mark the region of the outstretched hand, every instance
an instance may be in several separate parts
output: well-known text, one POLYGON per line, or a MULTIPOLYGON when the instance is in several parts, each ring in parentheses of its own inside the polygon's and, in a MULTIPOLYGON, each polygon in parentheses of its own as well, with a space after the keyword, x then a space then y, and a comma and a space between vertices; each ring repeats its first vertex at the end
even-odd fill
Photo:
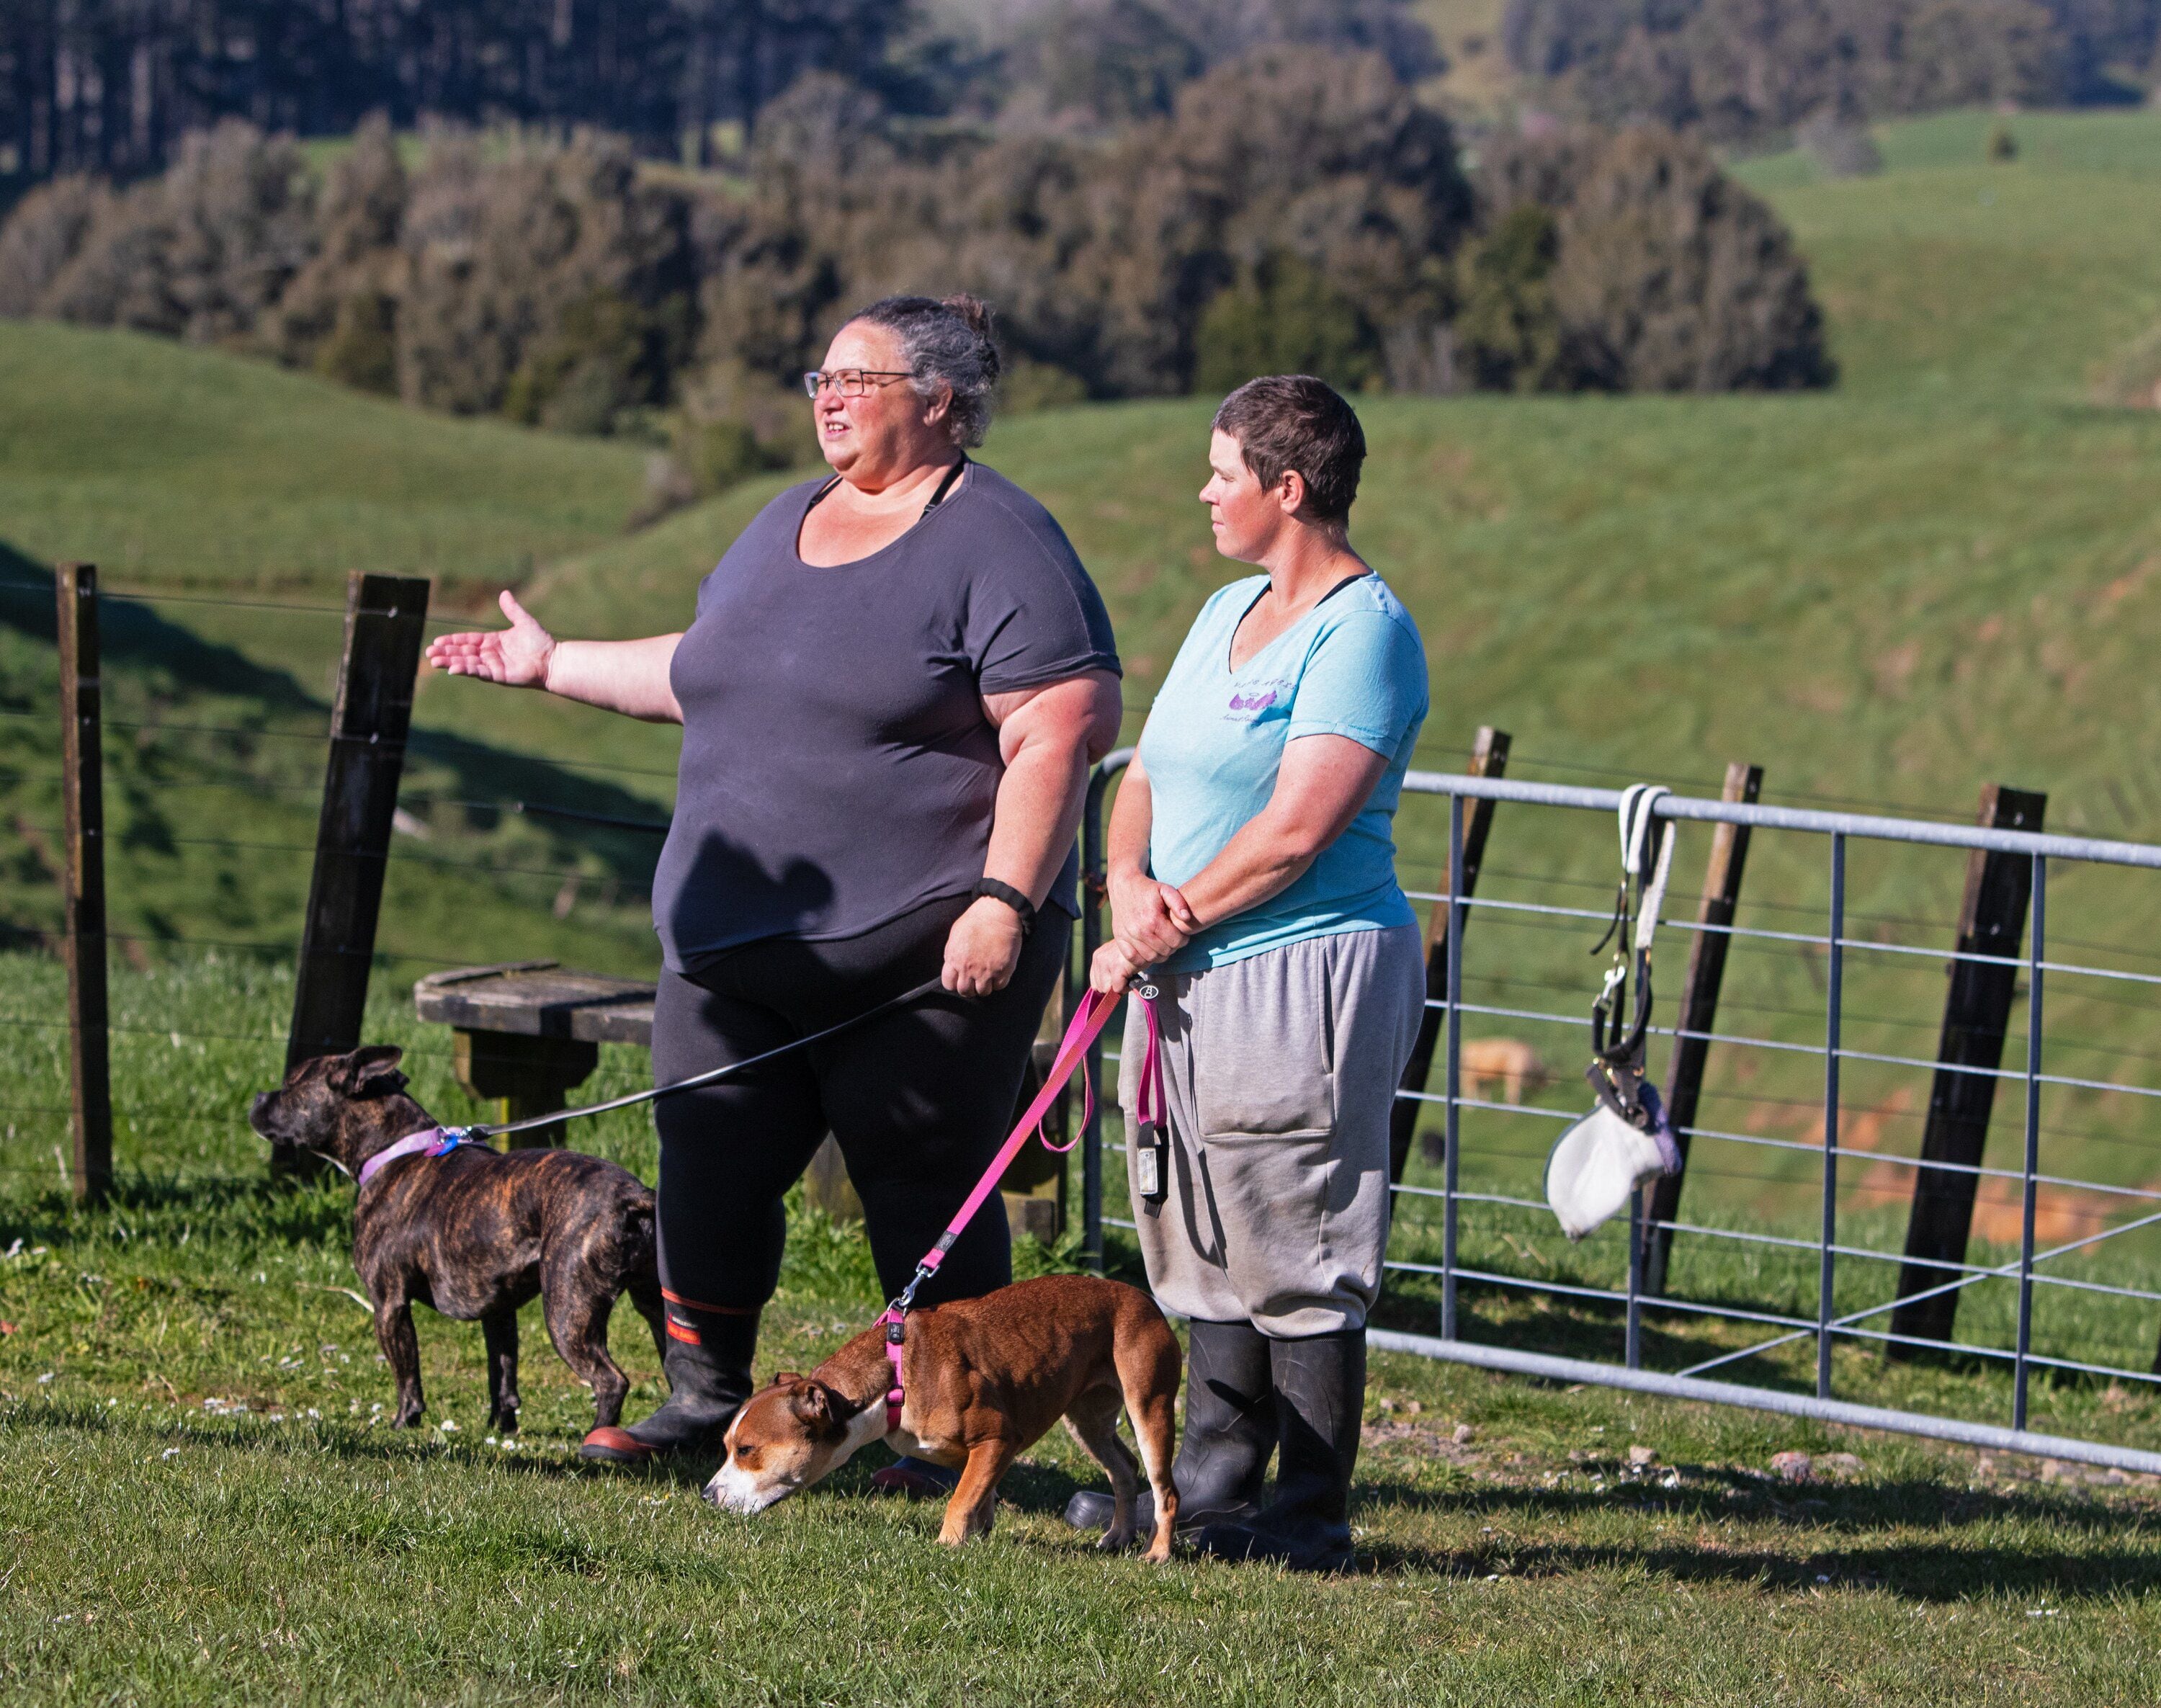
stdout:
POLYGON ((437 638, 427 647, 428 664, 450 674, 474 676, 503 685, 546 688, 549 664, 558 643, 508 590, 499 594, 499 604, 511 627, 503 630, 451 633, 437 638))

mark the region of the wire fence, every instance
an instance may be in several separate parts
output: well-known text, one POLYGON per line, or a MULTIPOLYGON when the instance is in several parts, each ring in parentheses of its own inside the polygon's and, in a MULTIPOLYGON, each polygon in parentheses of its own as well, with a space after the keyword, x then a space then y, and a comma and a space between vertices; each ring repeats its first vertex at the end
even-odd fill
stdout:
MULTIPOLYGON (((626 960, 642 963, 651 941, 643 921, 668 810, 624 799, 626 779, 674 779, 673 769, 575 756, 556 758, 492 747, 455 726, 404 732, 405 777, 388 839, 376 845, 328 829, 321 811, 335 753, 374 744, 337 732, 330 704, 274 696, 262 715, 247 701, 247 677, 174 691, 171 674, 133 669, 139 647, 104 669, 104 784, 115 914, 99 937, 114 961, 144 975, 223 962, 287 970, 300 961, 302 930, 293 879, 327 856, 402 877, 406 895, 454 882, 492 901, 449 930, 400 931, 395 910, 362 943, 317 940, 311 956, 368 968, 381 993, 399 996, 417 974, 502 961, 506 942, 490 935, 508 920, 528 950, 574 916, 626 960), (146 905, 129 882, 146 872, 164 889, 196 879, 201 897, 146 905), (534 787, 555 778, 571 799, 548 799, 534 787)), ((173 1022, 122 1011, 100 1028, 116 1051, 116 1131, 131 1179, 259 1185, 266 1176, 237 1107, 195 1107, 169 1066, 205 1045, 254 1064, 253 1090, 276 1082, 291 1039, 237 1013, 209 1023, 188 1008, 173 1022)), ((29 676, 0 691, 0 792, 8 801, 0 827, 10 919, 0 914, 0 941, 64 961, 68 939, 55 919, 70 835, 62 813, 71 778, 57 759, 65 710, 46 690, 26 704, 29 676)), ((60 989, 31 978, 0 1004, 0 1025, 24 1094, 0 1107, 0 1176, 39 1186, 82 1182, 65 1147, 79 1119, 67 1096, 69 1041, 77 1029, 60 989)), ((222 606, 247 624, 255 650, 319 659, 356 610, 346 605, 105 584, 91 601, 99 612, 175 607, 181 622, 222 606)), ((16 631, 51 640, 55 581, 0 581, 16 631), (24 595, 41 608, 24 622, 24 595)), ((449 1028, 414 1023, 405 1008, 403 1045, 440 1088, 459 1059, 449 1028)), ((613 1056, 582 1084, 594 1092, 624 1090, 646 1075, 613 1056)), ((292 985, 282 982, 263 1000, 273 1009, 293 1002, 292 985)), ((407 687, 383 704, 408 713, 417 695, 407 687)), ((425 619, 430 629, 471 626, 456 616, 425 619)), ((356 598, 357 616, 387 615, 356 598)), ((135 1011, 153 999, 128 987, 135 1011)))
MULTIPOLYGON (((2161 1262, 2111 1255, 2161 1222, 2161 1185, 2138 1177, 2137 1149, 2153 1149, 2161 1082, 2151 1038, 2054 1036, 2044 1015, 2092 990, 2126 997, 2161 982, 2156 973, 2075 958, 2047 926, 2049 891, 2083 871, 2161 869, 2161 847, 1674 795, 1657 808, 1664 822, 1741 825, 1828 852, 1822 901, 1754 901, 1732 922, 1686 918, 1670 903, 1664 943, 1722 936, 1759 988, 1721 997, 1715 1026, 1652 1025, 1652 1038, 1706 1047, 1726 1079, 1702 1098, 1732 1115, 1689 1119, 1685 1199, 1714 1212, 1653 1214, 1646 1185, 1627 1215, 1558 1260, 1539 1248, 1555 1227, 1541 1184, 1550 1143, 1591 1106, 1588 1091, 1502 1098, 1500 1072, 1466 1067, 1464 1023, 1502 1022, 1580 1049, 1596 976, 1532 976, 1567 938, 1587 946, 1614 911, 1534 895, 1613 888, 1614 878, 1524 870, 1521 854, 1487 866, 1482 881, 1518 894, 1475 893, 1463 883, 1466 807, 1483 801, 1510 814, 1511 846, 1563 847, 1548 818, 1614 812, 1616 791, 1414 771, 1405 783, 1405 818, 1425 795, 1449 803, 1450 884, 1410 893, 1434 908, 1445 987, 1427 1002, 1445 1035, 1430 1088, 1406 1084, 1398 1098, 1441 1124, 1399 1182, 1387 1273, 1437 1289, 1438 1334, 1380 1333, 1382 1344, 1495 1368, 1778 1409, 2155 1471, 2161 1456, 2117 1443, 2032 1434, 2027 1423, 2037 1377, 2153 1388, 2157 1365, 2106 1355, 2133 1334, 2150 1350, 2161 1325, 2161 1262), (1961 947, 1958 921, 1845 908, 1850 848, 2023 866, 2023 943, 1961 947), (1841 1347, 2006 1372, 2007 1424, 1840 1398, 1836 1380, 1875 1388, 1884 1367, 1836 1362, 1841 1347), (1982 968, 2014 982, 2025 1025, 1994 1024, 1997 1061, 1897 1047, 1896 1037, 1949 1029, 1945 990, 1913 979, 1982 968), (2005 1091, 1961 1155, 1945 1148, 1945 1102, 1975 1084, 2005 1091), (1812 955, 1822 976, 1814 1002, 1762 1000, 1761 989, 1812 955), (2133 1177, 2111 1179, 2044 1164, 2088 1144, 2122 1157, 2133 1177), (1923 1211, 1945 1195, 1963 1200, 1966 1220, 1948 1245, 1923 1211), (1647 1286, 1646 1260, 1660 1241, 1674 1252, 1669 1284, 1647 1286), (1617 1341, 1612 1361, 1565 1355, 1588 1334, 1617 1341), (1872 962, 1873 1000, 1849 1009, 1845 992, 1872 962), (2103 1107, 2124 1109, 2129 1130, 2071 1117, 2103 1107), (1880 1240, 1888 1216, 1913 1208, 1903 1244, 1880 1240), (1565 1311, 1522 1318, 1511 1300, 1544 1299, 1565 1311), (2111 1078, 2067 1068, 2063 1051, 2103 1064, 2111 1078), (1753 923, 1813 913, 1820 930, 1753 923), (1575 991, 1576 1008, 1512 996, 1575 991), (1992 1117, 1997 1145, 2016 1144, 2016 1158, 1983 1154, 1992 1117), (1877 1079, 1868 1099, 1848 1101, 1855 1074, 1877 1079), (1821 1091, 1803 1096, 1794 1075, 1814 1075, 1821 1091), (1914 1124, 1896 1143, 1883 1131, 1894 1120, 1914 1124), (1925 1073, 1926 1100, 1906 1089, 1925 1073)), ((1086 1135, 1091 1232, 1135 1226, 1100 1118, 1086 1135)), ((1100 863, 1102 815, 1123 753, 1106 763, 1083 833, 1100 863)), ((2096 945, 2108 961, 2148 958, 2138 944, 2096 945)), ((1089 947, 1101 939, 1100 881, 1090 892, 1089 947)))
MULTIPOLYGON (((2154 1368, 2093 1350, 2034 1303, 2056 1296, 2142 1308, 2161 1304, 2161 1268, 2095 1273, 2091 1261, 2161 1221, 2161 1188, 2137 1177, 2136 1153, 2161 1137, 2156 1039, 2143 1020, 2161 949, 2047 931, 2049 888, 2085 868, 2161 866, 2161 849, 1976 831, 1939 809, 1793 790, 1755 806, 1674 795, 1661 809, 1668 821, 1723 824, 1830 846, 1829 901, 1792 893, 1793 861, 1728 923, 1667 919, 1667 938, 1721 936, 1760 977, 1721 996, 1715 1026, 1655 1025, 1653 1038, 1708 1047, 1722 1072, 1700 1095, 1718 1112, 1689 1122, 1688 1213, 1635 1213, 1560 1260, 1539 1248, 1552 1224, 1536 1180, 1552 1137, 1581 1110, 1465 1084, 1464 1022, 1534 1029, 1565 1054, 1585 1026, 1581 946, 1610 920, 1612 878, 1564 854, 1597 841, 1514 837, 1473 894, 1459 883, 1410 893, 1450 919, 1450 989, 1429 1003, 1448 1040, 1435 1087, 1405 1086, 1401 1101, 1440 1121, 1437 1156, 1418 1155, 1394 1189, 1399 1211, 1387 1269, 1399 1284, 1438 1288, 1439 1335, 1397 1338, 1437 1355, 1538 1373, 1585 1364, 1592 1379, 1704 1396, 1706 1376, 1757 1375, 1738 1403, 1780 1404, 1796 1397, 1832 1408, 1833 1349, 1867 1347, 1952 1356, 2010 1371, 2011 1443, 2024 1432, 2034 1372, 2151 1386, 2154 1368), (1958 949, 1955 921, 1909 905, 1844 906, 1848 845, 1933 847, 1939 860, 1995 848, 2031 861, 2027 943, 1958 949), (1913 981, 1959 966, 1999 969, 2023 982, 2027 1023, 1999 1028, 2005 1063, 1945 1062, 1919 1040, 1943 1028, 1940 995, 1913 981), (2018 1164, 1919 1150, 1934 1106, 1892 1088, 1917 1073, 2018 1090, 2018 1164), (2016 1199, 2016 1258, 1910 1249, 1861 1236, 1875 1205, 1888 1214, 1950 1181, 1994 1220, 2016 1199), (1497 1341, 1494 1301, 1527 1296, 1614 1315, 1622 1356, 1604 1363, 1497 1341), (1917 1334, 1898 1320, 1918 1303, 1994 1294, 2014 1300, 1963 1335, 1917 1334), (2059 1005, 2066 987, 2106 1019, 2085 1033, 2042 1026, 2042 992, 2059 1005), (2125 1158, 2129 1179, 2041 1164, 2085 1147, 2125 1158), (1645 1256, 1662 1239, 1676 1254, 1669 1285, 1646 1289, 1645 1256), (1697 1253, 1739 1252, 1786 1269, 1724 1271, 1697 1253), (1870 966, 1890 980, 1849 1008, 1844 992, 1870 966), (1845 1096, 1840 1073, 1878 1076, 1867 1098, 1845 1096), (1782 1226, 1806 1192, 1815 1199, 1812 1228, 1782 1226), (1813 1372, 1781 1362, 1812 1351, 1813 1372)), ((523 781, 494 792, 481 743, 424 727, 406 737, 409 757, 457 761, 461 785, 401 792, 398 830, 388 846, 332 844, 327 851, 435 882, 591 888, 612 906, 644 899, 666 818, 591 800, 532 799, 534 763, 559 777, 673 777, 661 768, 502 753, 523 781), (545 833, 516 852, 487 852, 487 836, 512 820, 545 833)), ((330 726, 191 716, 184 706, 106 721, 160 760, 151 796, 234 797, 229 823, 168 833, 169 848, 227 853, 243 869, 305 861, 326 846, 242 822, 237 808, 274 800, 290 815, 320 805, 323 786, 256 758, 266 740, 329 760, 341 739, 330 726)), ((1412 773, 1405 794, 1450 801, 1450 864, 1461 867, 1466 806, 1481 801, 1565 815, 1611 813, 1618 795, 1587 785, 1412 773)), ((209 908, 196 915, 117 925, 105 935, 127 956, 223 955, 292 965, 299 935, 221 929, 209 908)), ((40 1148, 68 1133, 72 1107, 35 1093, 0 1107, 0 1175, 55 1177, 40 1148)), ((383 976, 500 961, 501 943, 394 939, 315 949, 366 963, 383 976)), ((65 825, 34 810, 65 777, 29 759, 0 773, 18 807, 1 832, 45 865, 65 825)), ((164 1025, 124 1017, 109 1029, 128 1048, 228 1044, 276 1059, 285 1035, 229 1023, 164 1025)), ((1131 1227, 1104 1160, 1124 1153, 1096 1125, 1080 1158, 1087 1246, 1100 1255, 1103 1226, 1131 1227)), ((146 588, 101 596, 155 605, 227 606, 267 622, 346 618, 346 607, 146 588)), ((122 1107, 138 1164, 156 1159, 145 1132, 216 1129, 239 1111, 174 1107, 163 1096, 122 1107)), ((0 1034, 60 1040, 70 1020, 11 1001, 0 1013, 0 1034)), ((1117 757, 1091 796, 1090 868, 1100 882, 1101 815, 1117 757)), ((1515 756, 1539 773, 1623 779, 1606 767, 1515 756)), ((57 707, 0 706, 10 728, 53 728, 57 707)), ((2074 1444, 2069 1453, 2160 1470, 2106 1444, 2074 1444)), ((587 1090, 629 1089, 638 1073, 617 1060, 587 1090)), ((408 1053, 444 1068, 453 1048, 415 1038, 408 1053)), ((1934 1414, 1898 1426, 1954 1434, 1967 1423, 1934 1414)), ((49 927, 16 921, 17 943, 55 947, 49 927)))

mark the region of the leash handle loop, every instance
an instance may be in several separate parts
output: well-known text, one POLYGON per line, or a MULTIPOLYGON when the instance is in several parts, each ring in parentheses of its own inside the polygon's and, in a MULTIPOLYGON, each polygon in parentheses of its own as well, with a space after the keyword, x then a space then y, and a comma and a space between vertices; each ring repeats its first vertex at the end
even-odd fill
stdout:
POLYGON ((1135 1110, 1137 1122, 1143 1126, 1167 1127, 1167 1107, 1162 1073, 1160 1029, 1157 997, 1151 996, 1143 998, 1146 1023, 1147 1044, 1136 1096, 1135 1110))

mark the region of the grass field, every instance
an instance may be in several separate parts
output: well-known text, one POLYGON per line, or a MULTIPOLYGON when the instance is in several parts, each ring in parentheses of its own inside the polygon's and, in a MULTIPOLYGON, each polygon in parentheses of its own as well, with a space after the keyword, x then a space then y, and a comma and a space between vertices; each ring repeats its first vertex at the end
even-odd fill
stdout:
MULTIPOLYGON (((349 567, 437 576, 439 609, 473 610, 508 579, 565 632, 626 635, 680 624, 698 577, 775 486, 758 482, 632 534, 638 452, 417 414, 238 359, 114 335, 0 323, 0 918, 38 930, 55 918, 49 565, 73 556, 167 597, 109 609, 107 685, 117 961, 115 1048, 125 1190, 107 1210, 77 1214, 57 1194, 63 1089, 57 967, 35 953, 0 955, 0 1679, 41 1699, 919 1700, 963 1690, 987 1700, 2148 1702, 2161 1695, 2161 1502, 2019 1462, 1379 1359, 1357 1515, 1368 1572, 1341 1583, 1094 1558, 1052 1516, 1085 1470, 1058 1440, 1029 1455, 990 1544, 954 1560, 929 1546, 935 1514, 874 1501, 864 1473, 749 1524, 706 1513, 681 1481, 592 1475, 570 1457, 586 1402, 528 1321, 525 1437, 513 1450, 483 1439, 477 1331, 424 1320, 431 1428, 396 1436, 373 1419, 388 1395, 343 1250, 346 1187, 268 1191, 238 1111, 278 1065, 337 627, 334 614, 182 602, 172 594, 328 607, 349 567), (1808 1485, 1768 1474, 1786 1448, 1857 1455, 1808 1485)), ((1742 168, 1795 227, 1833 322, 1841 386, 1804 398, 1373 400, 1357 539, 1420 617, 1435 688, 1422 763, 1453 768, 1479 722, 1513 731, 1522 776, 1713 785, 1728 758, 1763 763, 1771 799, 1888 802, 1961 816, 1989 779, 2048 789, 2052 826, 2161 838, 2153 639, 2161 613, 2161 417, 2094 407, 2093 372, 2161 318, 2161 115, 2021 116, 2017 164, 1981 163, 1991 115, 1955 115, 1886 129, 1882 177, 1819 185, 1794 156, 1742 168)), ((633 817, 666 811, 671 734, 461 682, 423 680, 405 802, 425 831, 397 844, 369 1034, 408 1044, 417 1086, 439 1117, 471 1114, 406 995, 428 964, 544 955, 630 971, 652 963, 639 891, 653 846, 497 811, 518 799, 633 817)), ((1205 401, 1069 410, 1002 424, 986 454, 1051 504, 1107 592, 1130 670, 1129 736, 1197 603, 1221 581, 1197 506, 1205 401)), ((2049 1091, 2045 1168, 2098 1181, 2153 1183, 2154 1035, 2141 987, 2051 980, 2049 1069, 2126 1088, 2049 1091)), ((1572 1016, 1589 1001, 1594 923, 1489 916, 1466 939, 1475 999, 1572 1016)), ((876 1306, 853 1231, 799 1215, 764 1363, 808 1364, 876 1306)), ((1497 823, 1482 895, 1601 909, 1611 828, 1509 810, 1497 823)), ((1963 862, 1856 846, 1848 902, 1856 933, 1892 945, 1945 942, 1963 862)), ((1813 1160, 1763 1148, 1699 1151, 1685 1216, 1764 1232, 1810 1215, 1813 1160)), ((2158 971, 2150 883, 2058 872, 2052 939, 2066 958, 2158 971)), ((1811 1063, 1716 1050, 1705 1116, 1757 1137, 1821 1141, 1811 1063)), ((1940 962, 1851 955, 1848 1046, 1932 1054, 1940 962)), ((1793 1043, 1820 1034, 1820 958, 1773 943, 1736 955, 1725 1023, 1793 1043)), ((1814 1258, 1682 1241, 1675 1278, 1691 1295, 1809 1314, 1814 1258)), ((1500 1211, 1469 1219, 1466 1255, 1525 1275, 1610 1284, 1619 1242, 1566 1249, 1541 1218, 1500 1211)), ((2001 1372, 1886 1364, 1859 1347, 1840 1353, 1841 1394, 2001 1418, 2001 1372)), ((2161 1326, 2138 1304, 2050 1294, 2036 1327, 2042 1348, 2144 1369, 2161 1326)), ((2161 1446, 2161 1413, 2138 1386, 2064 1381, 2036 1388, 2037 1426, 2161 1446)), ((1743 924, 1820 930, 1821 846, 1767 836, 1753 854, 1743 924)), ((1473 1334, 1594 1357, 1618 1350, 1610 1315, 1472 1292, 1473 1334)), ((1845 1145, 1911 1152, 1925 1076, 1852 1063, 1845 1145)), ((1532 1117, 1466 1118, 1465 1185, 1523 1194, 1551 1132, 1532 1117)), ((1847 1170, 1841 1237, 1896 1246, 1906 1177, 1888 1164, 1847 1170)), ((2065 1273, 2152 1285, 2161 1250, 2147 1233, 2065 1273)), ((1430 888, 1445 815, 1419 802, 1403 816, 1406 878, 1430 888)), ((1734 1336, 1657 1317, 1652 1360, 1674 1367, 1734 1336)), ((651 1176, 649 1130, 625 1116, 582 1138, 651 1176)), ((1407 1280, 1384 1303, 1392 1325, 1429 1329, 1432 1293, 1407 1280)), ((2000 1341, 2008 1289, 1971 1298, 1961 1328, 2000 1341)), ((616 1338, 649 1404, 658 1368, 642 1332, 616 1338)), ((1841 1305, 1883 1297, 1885 1273, 1846 1263, 1841 1305)), ((2065 1230, 2104 1213, 2091 1194, 2044 1195, 2065 1230)), ((637 1084, 643 1058, 610 1051, 591 1090, 637 1084)), ((1576 1034, 1510 1019, 1549 1056, 1565 1062, 1576 1034)), ((1425 1252, 1430 1215, 1411 1206, 1398 1254, 1425 1252)), ((1685 838, 1675 890, 1693 888, 1705 845, 1685 838)))
MULTIPOLYGON (((1061 1438, 1046 1440, 1011 1476, 993 1538, 957 1559, 934 1546, 935 1513, 873 1497, 867 1464, 755 1521, 716 1516, 694 1499, 702 1467, 664 1476, 599 1474, 571 1455, 590 1407, 527 1312, 522 1437, 489 1437, 478 1330, 420 1314, 429 1418, 417 1432, 383 1425, 388 1388, 343 1248, 349 1186, 264 1189, 253 1137, 203 1111, 237 1107, 275 1064, 289 975, 230 961, 118 977, 115 1010, 128 1185, 106 1210, 74 1212, 55 1190, 13 1176, 0 1212, 0 1682, 35 1700, 266 1700, 929 1701, 962 1690, 985 1701, 1220 1700, 1228 1703, 1559 1701, 2146 1702, 2161 1685, 2161 1490, 1747 1414, 1554 1389, 1398 1357, 1377 1358, 1357 1513, 1362 1571, 1335 1582, 1185 1562, 1159 1569, 1098 1557, 1054 1518, 1091 1470, 1061 1438), (1773 1456, 1813 1453, 1810 1481, 1783 1479, 1773 1456), (177 1072, 164 1028, 188 1040, 177 1072)), ((761 1366, 810 1365, 874 1312, 877 1292, 858 1237, 798 1207, 761 1366)), ((1611 1325, 1471 1294, 1479 1331, 1583 1350, 1611 1325)), ((441 1051, 386 997, 369 1034, 408 1044, 416 1091, 438 1115, 466 1115, 441 1051)), ((2067 1393, 2058 1423, 2161 1440, 2161 1418, 2117 1389, 2067 1393)), ((61 1084, 58 1036, 16 1027, 0 1034, 13 1096, 50 1099, 61 1084)), ((650 1132, 628 1115, 588 1128, 581 1142, 650 1174, 650 1132)), ((651 1345, 633 1317, 613 1337, 642 1409, 659 1393, 651 1345)), ((1904 1403, 1972 1403, 1971 1379, 1925 1369, 1897 1377, 1904 1403)), ((15 956, 0 966, 10 992, 49 1001, 50 966, 15 956)), ((1783 1278, 1732 1267, 1689 1282, 1774 1297, 1783 1278)), ((611 1051, 601 1081, 633 1080, 636 1059, 611 1051)), ((1416 1294, 1402 1295, 1390 1320, 1430 1321, 1416 1294)), ((1031 1246, 1024 1272, 1062 1261, 1031 1246)), ((1841 1384, 1870 1378, 1856 1355, 1841 1384)))

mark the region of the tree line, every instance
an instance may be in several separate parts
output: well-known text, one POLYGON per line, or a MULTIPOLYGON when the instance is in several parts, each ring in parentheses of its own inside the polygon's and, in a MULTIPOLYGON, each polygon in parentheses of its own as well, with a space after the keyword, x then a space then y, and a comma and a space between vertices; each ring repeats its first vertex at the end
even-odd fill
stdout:
POLYGON ((165 163, 182 137, 229 117, 302 135, 346 133, 372 111, 409 128, 427 116, 532 123, 591 123, 632 138, 645 152, 669 152, 721 120, 748 118, 805 69, 822 68, 875 81, 911 11, 890 0, 0 0, 0 140, 12 170, 33 180, 67 169, 136 174, 165 163))
POLYGON ((1776 215, 1722 172, 1701 144, 1663 128, 1584 128, 1488 143, 1467 171, 1451 128, 1380 55, 1261 46, 1185 82, 1166 112, 1101 133, 928 131, 895 121, 875 96, 836 73, 806 73, 764 111, 742 177, 720 182, 648 168, 623 138, 443 132, 404 139, 378 117, 318 176, 293 143, 234 118, 185 138, 170 169, 130 185, 70 173, 33 190, 0 231, 0 313, 133 328, 262 354, 431 409, 491 414, 560 430, 669 435, 680 483, 697 491, 810 450, 797 380, 849 310, 890 290, 974 290, 997 310, 1013 404, 1222 389, 1258 371, 1316 371, 1347 387, 1434 393, 1470 389, 1709 391, 1825 385, 1835 373, 1804 264, 1776 215))
POLYGON ((1431 39, 1403 0, 1000 0, 935 24, 915 0, 0 0, 0 181, 35 182, 65 170, 135 175, 167 164, 182 138, 228 117, 302 136, 346 134, 372 112, 406 129, 428 120, 601 128, 626 138, 640 154, 710 159, 729 127, 740 144, 769 102, 810 70, 841 76, 873 95, 888 112, 925 117, 1110 123, 1166 109, 1177 88, 1226 59, 1271 41, 1380 51, 1405 76, 1436 68, 1431 39))
POLYGON ((1977 102, 2067 103, 2137 101, 2161 78, 2161 0, 1511 0, 1503 18, 1502 44, 1513 65, 1558 107, 1603 122, 1642 118, 1703 129, 1716 139, 1742 139, 1788 128, 1820 113, 1874 118, 1977 102))

